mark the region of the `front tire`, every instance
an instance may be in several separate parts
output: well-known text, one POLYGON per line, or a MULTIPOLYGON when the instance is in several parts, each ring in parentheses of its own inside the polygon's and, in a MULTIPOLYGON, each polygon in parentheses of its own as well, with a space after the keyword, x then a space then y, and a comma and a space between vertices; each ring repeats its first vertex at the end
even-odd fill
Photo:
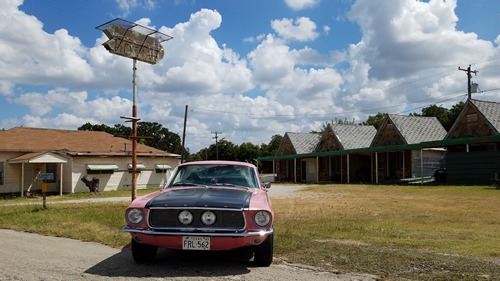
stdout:
POLYGON ((141 244, 132 239, 132 255, 135 262, 139 264, 149 263, 154 261, 157 253, 157 247, 151 245, 145 244, 141 244))
POLYGON ((273 233, 271 233, 263 243, 255 247, 254 252, 254 263, 259 266, 263 266, 267 267, 271 265, 272 264, 273 256, 273 233))

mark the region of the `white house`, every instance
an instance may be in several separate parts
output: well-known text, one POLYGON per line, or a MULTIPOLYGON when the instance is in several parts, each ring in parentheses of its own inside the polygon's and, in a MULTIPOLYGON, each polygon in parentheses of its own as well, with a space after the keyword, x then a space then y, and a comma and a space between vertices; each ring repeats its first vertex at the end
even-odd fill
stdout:
MULTIPOLYGON (((17 193, 24 194, 30 192, 41 191, 42 183, 46 184, 47 192, 60 193, 88 192, 90 190, 81 179, 85 177, 98 180, 100 191, 131 189, 132 151, 132 144, 130 140, 114 136, 105 132, 14 127, 8 130, 0 132, 0 193, 17 193)), ((180 155, 170 153, 138 143, 136 151, 136 168, 137 172, 136 183, 137 188, 158 187, 163 185, 171 170, 179 164, 180 155)))

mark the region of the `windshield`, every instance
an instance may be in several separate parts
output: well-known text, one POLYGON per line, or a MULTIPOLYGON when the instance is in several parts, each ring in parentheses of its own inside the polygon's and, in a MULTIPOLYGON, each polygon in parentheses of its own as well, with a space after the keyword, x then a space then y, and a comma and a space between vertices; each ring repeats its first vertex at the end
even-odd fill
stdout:
POLYGON ((198 164, 194 165, 179 166, 175 173, 171 178, 167 187, 183 186, 208 185, 236 186, 252 188, 259 188, 257 178, 253 168, 241 165, 227 164, 198 164))

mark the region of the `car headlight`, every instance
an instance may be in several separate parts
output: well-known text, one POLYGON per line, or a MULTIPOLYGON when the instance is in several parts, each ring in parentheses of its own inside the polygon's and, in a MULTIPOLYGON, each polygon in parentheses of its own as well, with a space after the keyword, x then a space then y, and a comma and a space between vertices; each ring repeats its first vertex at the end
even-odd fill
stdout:
POLYGON ((216 214, 211 211, 207 211, 202 214, 201 219, 202 223, 206 225, 211 225, 215 223, 216 221, 216 214))
POLYGON ((269 212, 265 211, 259 211, 255 214, 254 219, 255 223, 259 226, 263 227, 269 224, 271 220, 271 215, 269 212))
POLYGON ((140 209, 134 208, 127 211, 127 221, 133 224, 139 224, 144 218, 144 212, 140 209))
POLYGON ((179 212, 178 218, 179 222, 185 225, 189 225, 193 221, 193 217, 192 213, 186 210, 179 212))

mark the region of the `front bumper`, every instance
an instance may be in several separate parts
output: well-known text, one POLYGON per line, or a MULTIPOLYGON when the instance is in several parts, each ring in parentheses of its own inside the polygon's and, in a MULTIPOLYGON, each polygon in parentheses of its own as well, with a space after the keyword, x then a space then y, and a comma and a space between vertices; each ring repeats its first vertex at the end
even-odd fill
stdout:
POLYGON ((130 233, 133 239, 138 243, 147 244, 163 248, 178 249, 182 249, 182 236, 199 236, 210 237, 211 245, 210 250, 229 250, 249 246, 255 246, 261 244, 269 235, 273 234, 274 230, 273 228, 261 231, 239 232, 235 232, 231 233, 227 232, 182 232, 160 231, 156 231, 131 228, 127 226, 123 228, 123 230, 130 233))

